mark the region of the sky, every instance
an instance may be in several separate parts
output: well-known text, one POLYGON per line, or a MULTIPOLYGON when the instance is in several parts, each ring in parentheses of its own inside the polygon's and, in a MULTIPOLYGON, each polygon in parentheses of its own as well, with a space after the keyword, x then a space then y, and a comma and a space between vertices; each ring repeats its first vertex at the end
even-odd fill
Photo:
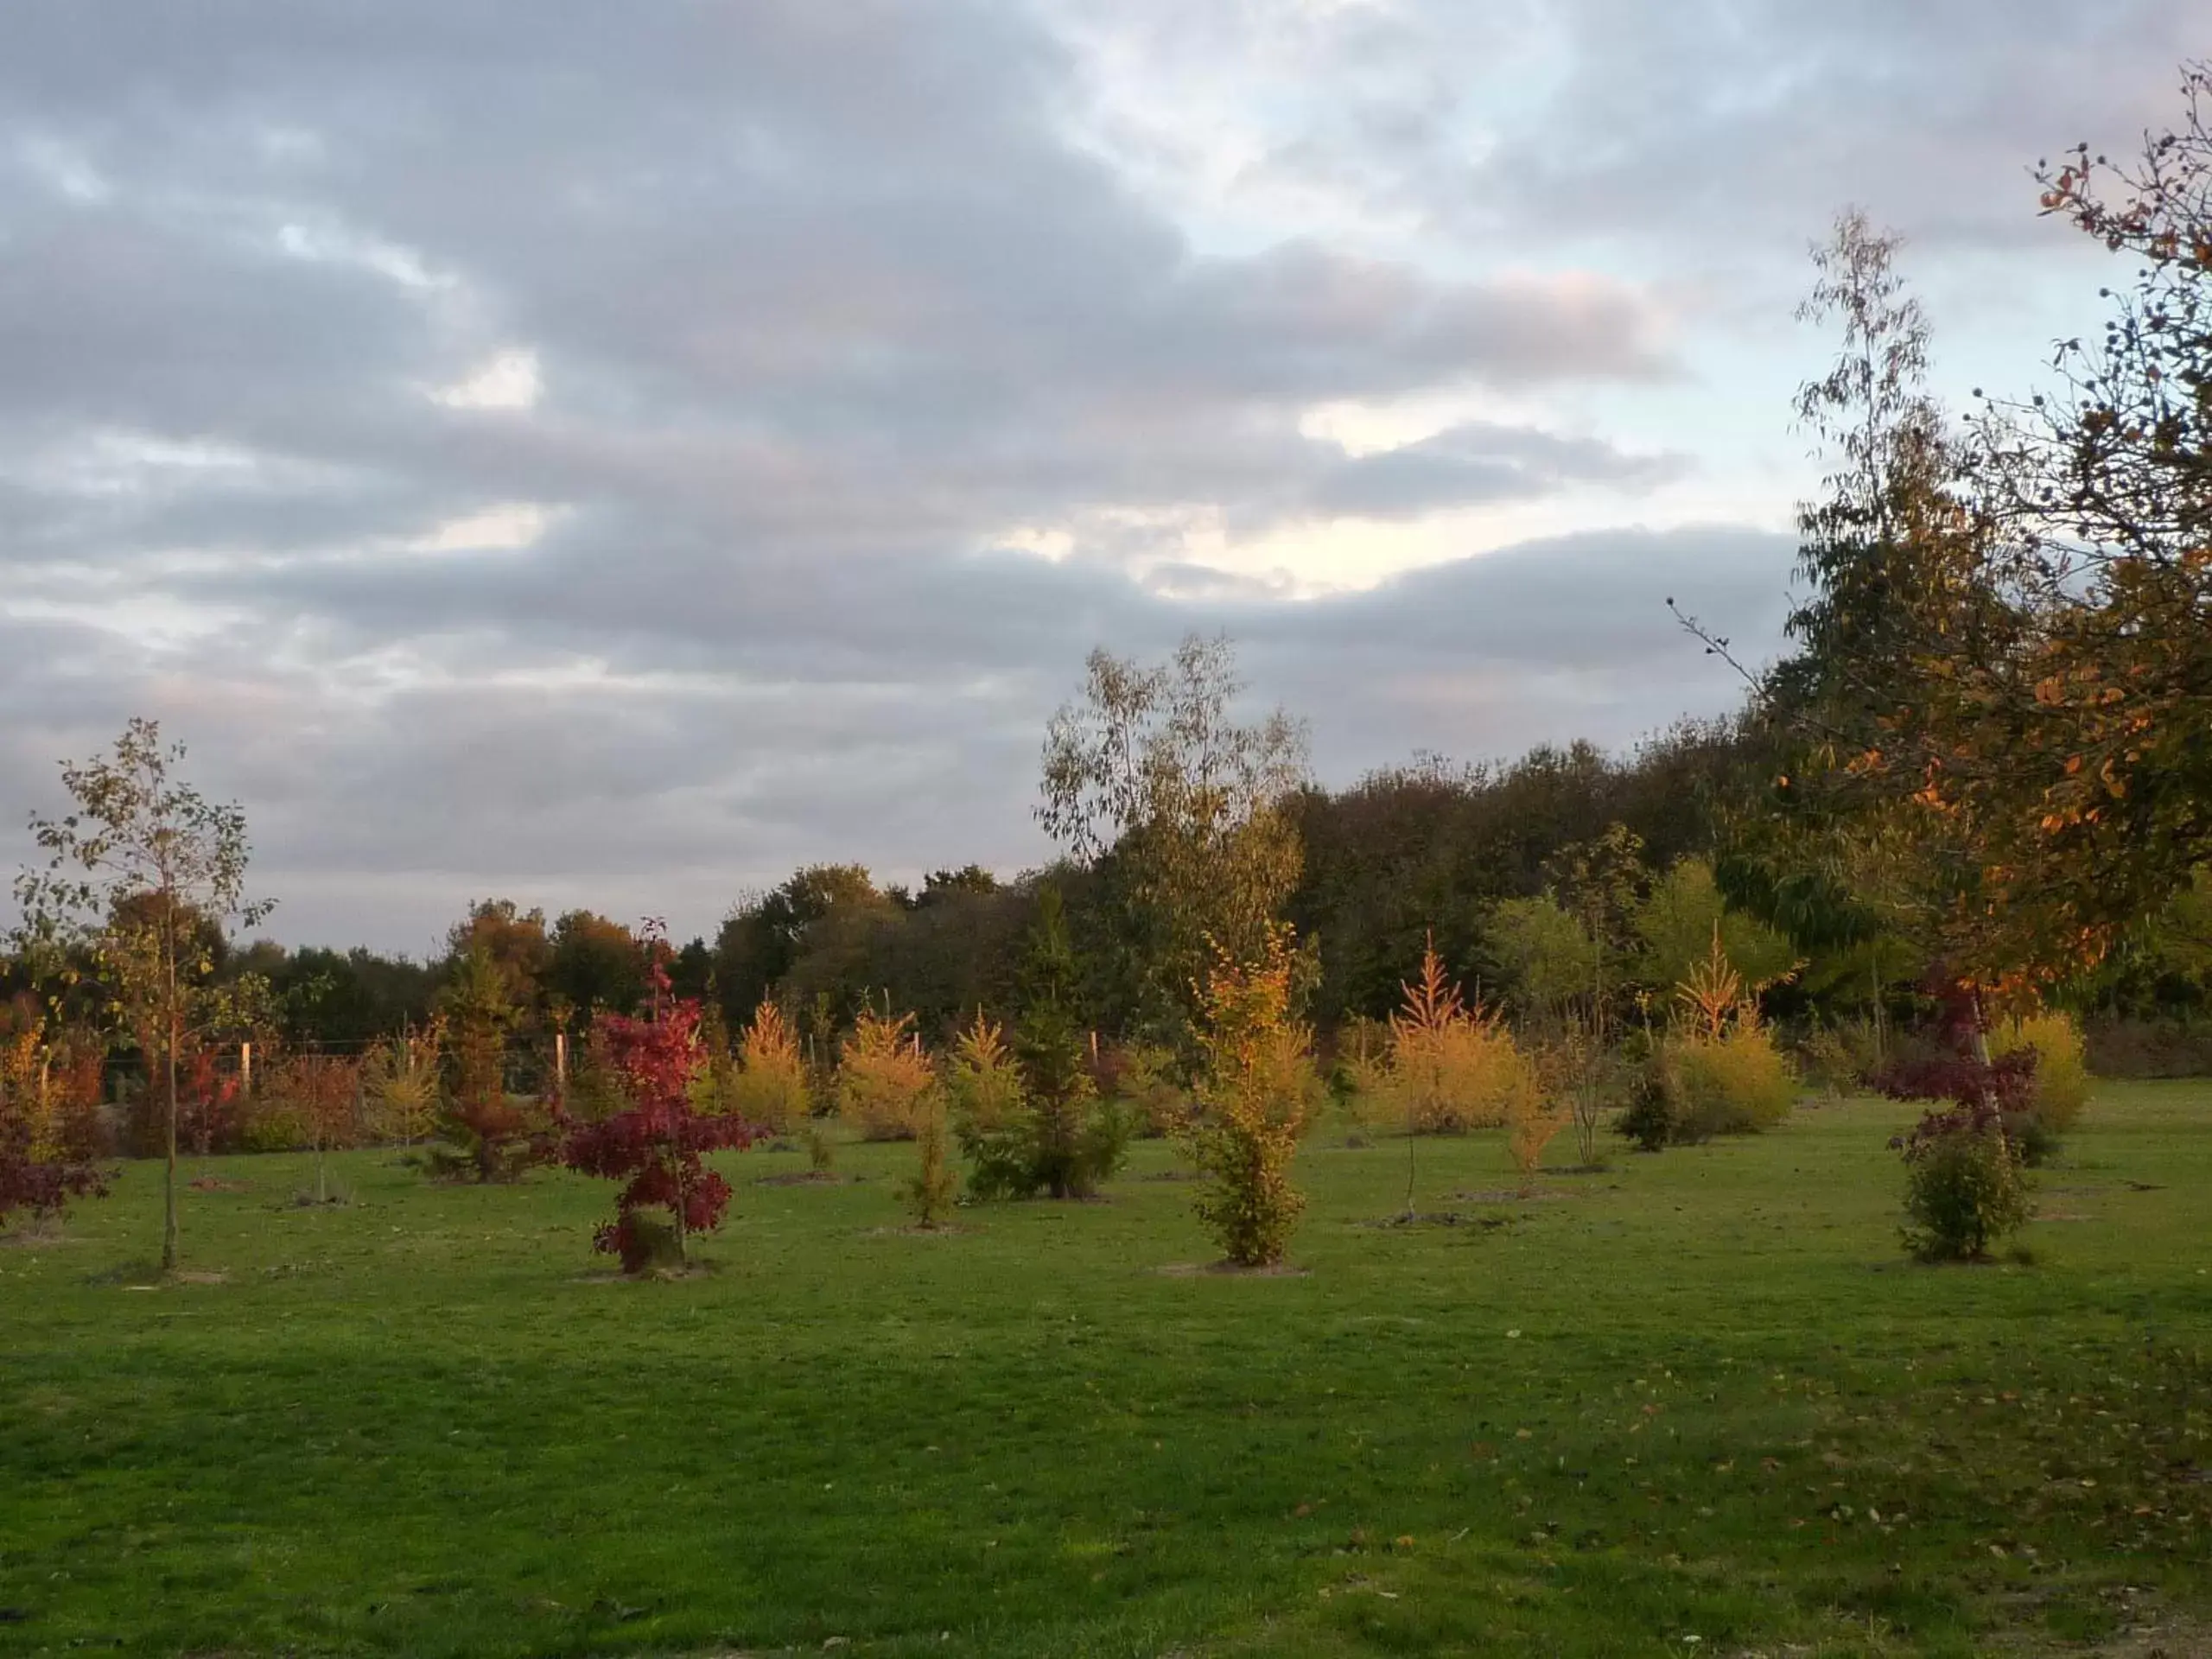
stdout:
POLYGON ((2120 151, 2178 112, 2178 64, 2212 48, 2199 0, 1132 0, 855 1, 378 0, 12 0, 0 88, 0 868, 30 859, 26 817, 63 809, 56 762, 99 751, 134 713, 157 717, 203 791, 245 806, 274 938, 427 953, 472 898, 663 918, 684 938, 805 861, 861 861, 887 880, 975 860, 1008 874, 1052 855, 1032 817, 1043 727, 1095 647, 1155 659, 1191 630, 1234 636, 1254 701, 1306 718, 1317 776, 1333 785, 1425 751, 1474 761, 1582 736, 1614 748, 1739 701, 1740 684, 1669 621, 1671 594, 1758 659, 1777 651, 1791 585, 1793 511, 1821 472, 1789 404, 1834 343, 1795 318, 1813 243, 1847 203, 1897 231, 1936 331, 1937 391, 2034 390, 2055 340, 2093 327, 2110 257, 2037 212, 2032 165, 2079 140, 2120 151))

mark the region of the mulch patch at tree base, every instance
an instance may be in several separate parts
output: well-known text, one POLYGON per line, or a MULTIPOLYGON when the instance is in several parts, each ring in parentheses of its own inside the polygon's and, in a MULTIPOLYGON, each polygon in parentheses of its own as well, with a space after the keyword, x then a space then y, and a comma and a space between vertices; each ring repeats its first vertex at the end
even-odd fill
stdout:
POLYGON ((1516 1189, 1497 1189, 1480 1191, 1463 1191, 1451 1194, 1452 1198, 1465 1202, 1491 1204, 1559 1201, 1581 1197, 1580 1193, 1539 1189, 1524 1192, 1516 1189))
POLYGON ((911 1224, 902 1226, 883 1226, 865 1230, 862 1236, 886 1237, 893 1236, 925 1238, 938 1238, 970 1236, 981 1233, 985 1229, 947 1224, 931 1226, 916 1224, 911 1224))
POLYGON ((755 1178, 754 1185, 774 1187, 789 1187, 804 1185, 829 1185, 844 1184, 851 1178, 829 1172, 806 1171, 784 1173, 755 1178))
POLYGON ((1224 1261, 1217 1261, 1211 1263, 1173 1263, 1151 1269, 1158 1275, 1179 1278, 1209 1276, 1263 1278, 1301 1278, 1310 1275, 1312 1269, 1287 1263, 1279 1263, 1260 1267, 1249 1267, 1224 1261))
POLYGON ((205 1192, 241 1192, 251 1191, 251 1182, 214 1177, 199 1177, 186 1183, 189 1190, 205 1192))
POLYGON ((1509 1216, 1449 1211, 1438 1212, 1402 1213, 1362 1221, 1355 1224, 1373 1228, 1403 1228, 1422 1226, 1459 1227, 1471 1226, 1484 1230, 1495 1230, 1510 1225, 1515 1218, 1509 1216))
POLYGON ((48 1232, 33 1228, 26 1230, 0 1232, 0 1248, 35 1249, 55 1245, 75 1245, 85 1242, 82 1238, 58 1231, 48 1232))

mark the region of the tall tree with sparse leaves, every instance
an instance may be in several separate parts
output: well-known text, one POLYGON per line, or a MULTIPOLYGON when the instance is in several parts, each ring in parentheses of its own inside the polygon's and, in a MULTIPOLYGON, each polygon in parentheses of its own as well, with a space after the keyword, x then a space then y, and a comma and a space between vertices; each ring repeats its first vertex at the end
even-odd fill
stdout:
POLYGON ((59 818, 34 815, 29 828, 48 862, 22 873, 16 887, 27 933, 41 944, 78 938, 90 943, 118 1013, 158 1071, 164 1104, 164 1194, 162 1267, 173 1272, 179 1262, 177 1141, 180 1054, 188 1038, 215 1010, 221 995, 211 982, 216 966, 207 938, 232 920, 251 927, 271 908, 244 896, 249 850, 245 815, 237 804, 212 803, 174 772, 186 754, 182 744, 162 742, 157 721, 132 718, 107 754, 62 765, 62 780, 73 808, 59 818))
POLYGON ((1137 1021, 1180 1040, 1194 1010, 1192 993, 1209 963, 1209 940, 1246 958, 1257 955, 1298 881, 1303 861, 1293 799, 1307 776, 1306 730, 1279 709, 1245 722, 1235 709, 1244 688, 1229 639, 1190 635, 1166 664, 1150 666, 1094 650, 1082 698, 1062 708, 1048 726, 1039 821, 1080 863, 1110 866, 1114 886, 1125 898, 1123 957, 1135 981, 1137 1021))

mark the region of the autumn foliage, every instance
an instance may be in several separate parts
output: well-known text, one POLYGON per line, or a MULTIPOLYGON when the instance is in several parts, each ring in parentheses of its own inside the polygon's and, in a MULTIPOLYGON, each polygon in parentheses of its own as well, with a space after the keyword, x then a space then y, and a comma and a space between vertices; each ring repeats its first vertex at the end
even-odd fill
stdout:
POLYGON ((934 1069, 913 1028, 913 1015, 862 1010, 841 1053, 836 1087, 840 1115, 867 1141, 914 1139, 938 1085, 934 1069))
POLYGON ((1390 1084, 1411 1133, 1452 1133, 1513 1123, 1538 1111, 1536 1071, 1498 1014, 1465 1002, 1459 987, 1450 982, 1433 941, 1425 947, 1419 979, 1402 985, 1402 1006, 1390 1015, 1390 1084))
POLYGON ((54 1086, 53 1054, 45 1043, 45 1021, 32 1012, 0 1039, 0 1225, 18 1211, 40 1218, 60 1212, 72 1198, 98 1196, 105 1192, 105 1176, 95 1165, 80 1126, 61 1105, 65 1096, 54 1086))
POLYGON ((594 1234, 595 1249, 620 1256, 626 1272, 643 1273, 665 1256, 678 1268, 686 1264, 690 1236, 718 1228, 732 1195, 728 1180, 705 1166, 702 1154, 724 1147, 749 1146, 759 1135, 756 1127, 737 1117, 701 1114, 693 1109, 692 1086, 706 1060, 698 1036, 702 1009, 695 1000, 671 997, 667 976, 656 957, 647 968, 652 1010, 644 1019, 601 1013, 595 1030, 627 1096, 627 1107, 594 1122, 568 1122, 561 1156, 566 1166, 585 1173, 626 1182, 617 1198, 617 1217, 594 1234), (665 1210, 671 1221, 664 1230, 643 1211, 665 1210))
POLYGON ((1198 989, 1198 1038, 1203 1058, 1198 1117, 1179 1135, 1207 1181, 1196 1202, 1197 1215, 1217 1239, 1229 1262, 1247 1268, 1280 1262, 1305 1201, 1288 1175, 1314 1099, 1309 1031, 1290 1014, 1294 958, 1287 926, 1270 925, 1257 959, 1245 962, 1217 948, 1214 964, 1198 989))

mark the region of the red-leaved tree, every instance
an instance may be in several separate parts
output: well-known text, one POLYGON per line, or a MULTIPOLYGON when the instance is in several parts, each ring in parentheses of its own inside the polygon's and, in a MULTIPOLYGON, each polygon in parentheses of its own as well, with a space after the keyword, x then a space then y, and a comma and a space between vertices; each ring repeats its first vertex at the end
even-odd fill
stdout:
POLYGON ((729 1183, 703 1163, 702 1154, 716 1148, 749 1146, 761 1131, 741 1118, 699 1114, 693 1108, 690 1089, 708 1060, 698 1035, 702 1010, 696 1000, 673 998, 659 949, 648 950, 649 1013, 642 1019, 601 1013, 595 1023, 603 1052, 621 1084, 626 1106, 599 1122, 583 1122, 564 1116, 563 1163, 584 1173, 628 1181, 617 1199, 617 1217, 594 1234, 595 1249, 618 1255, 626 1273, 643 1272, 670 1251, 679 1268, 686 1263, 689 1236, 718 1227, 731 1199, 729 1183), (673 1225, 666 1230, 640 1211, 666 1208, 673 1225))

